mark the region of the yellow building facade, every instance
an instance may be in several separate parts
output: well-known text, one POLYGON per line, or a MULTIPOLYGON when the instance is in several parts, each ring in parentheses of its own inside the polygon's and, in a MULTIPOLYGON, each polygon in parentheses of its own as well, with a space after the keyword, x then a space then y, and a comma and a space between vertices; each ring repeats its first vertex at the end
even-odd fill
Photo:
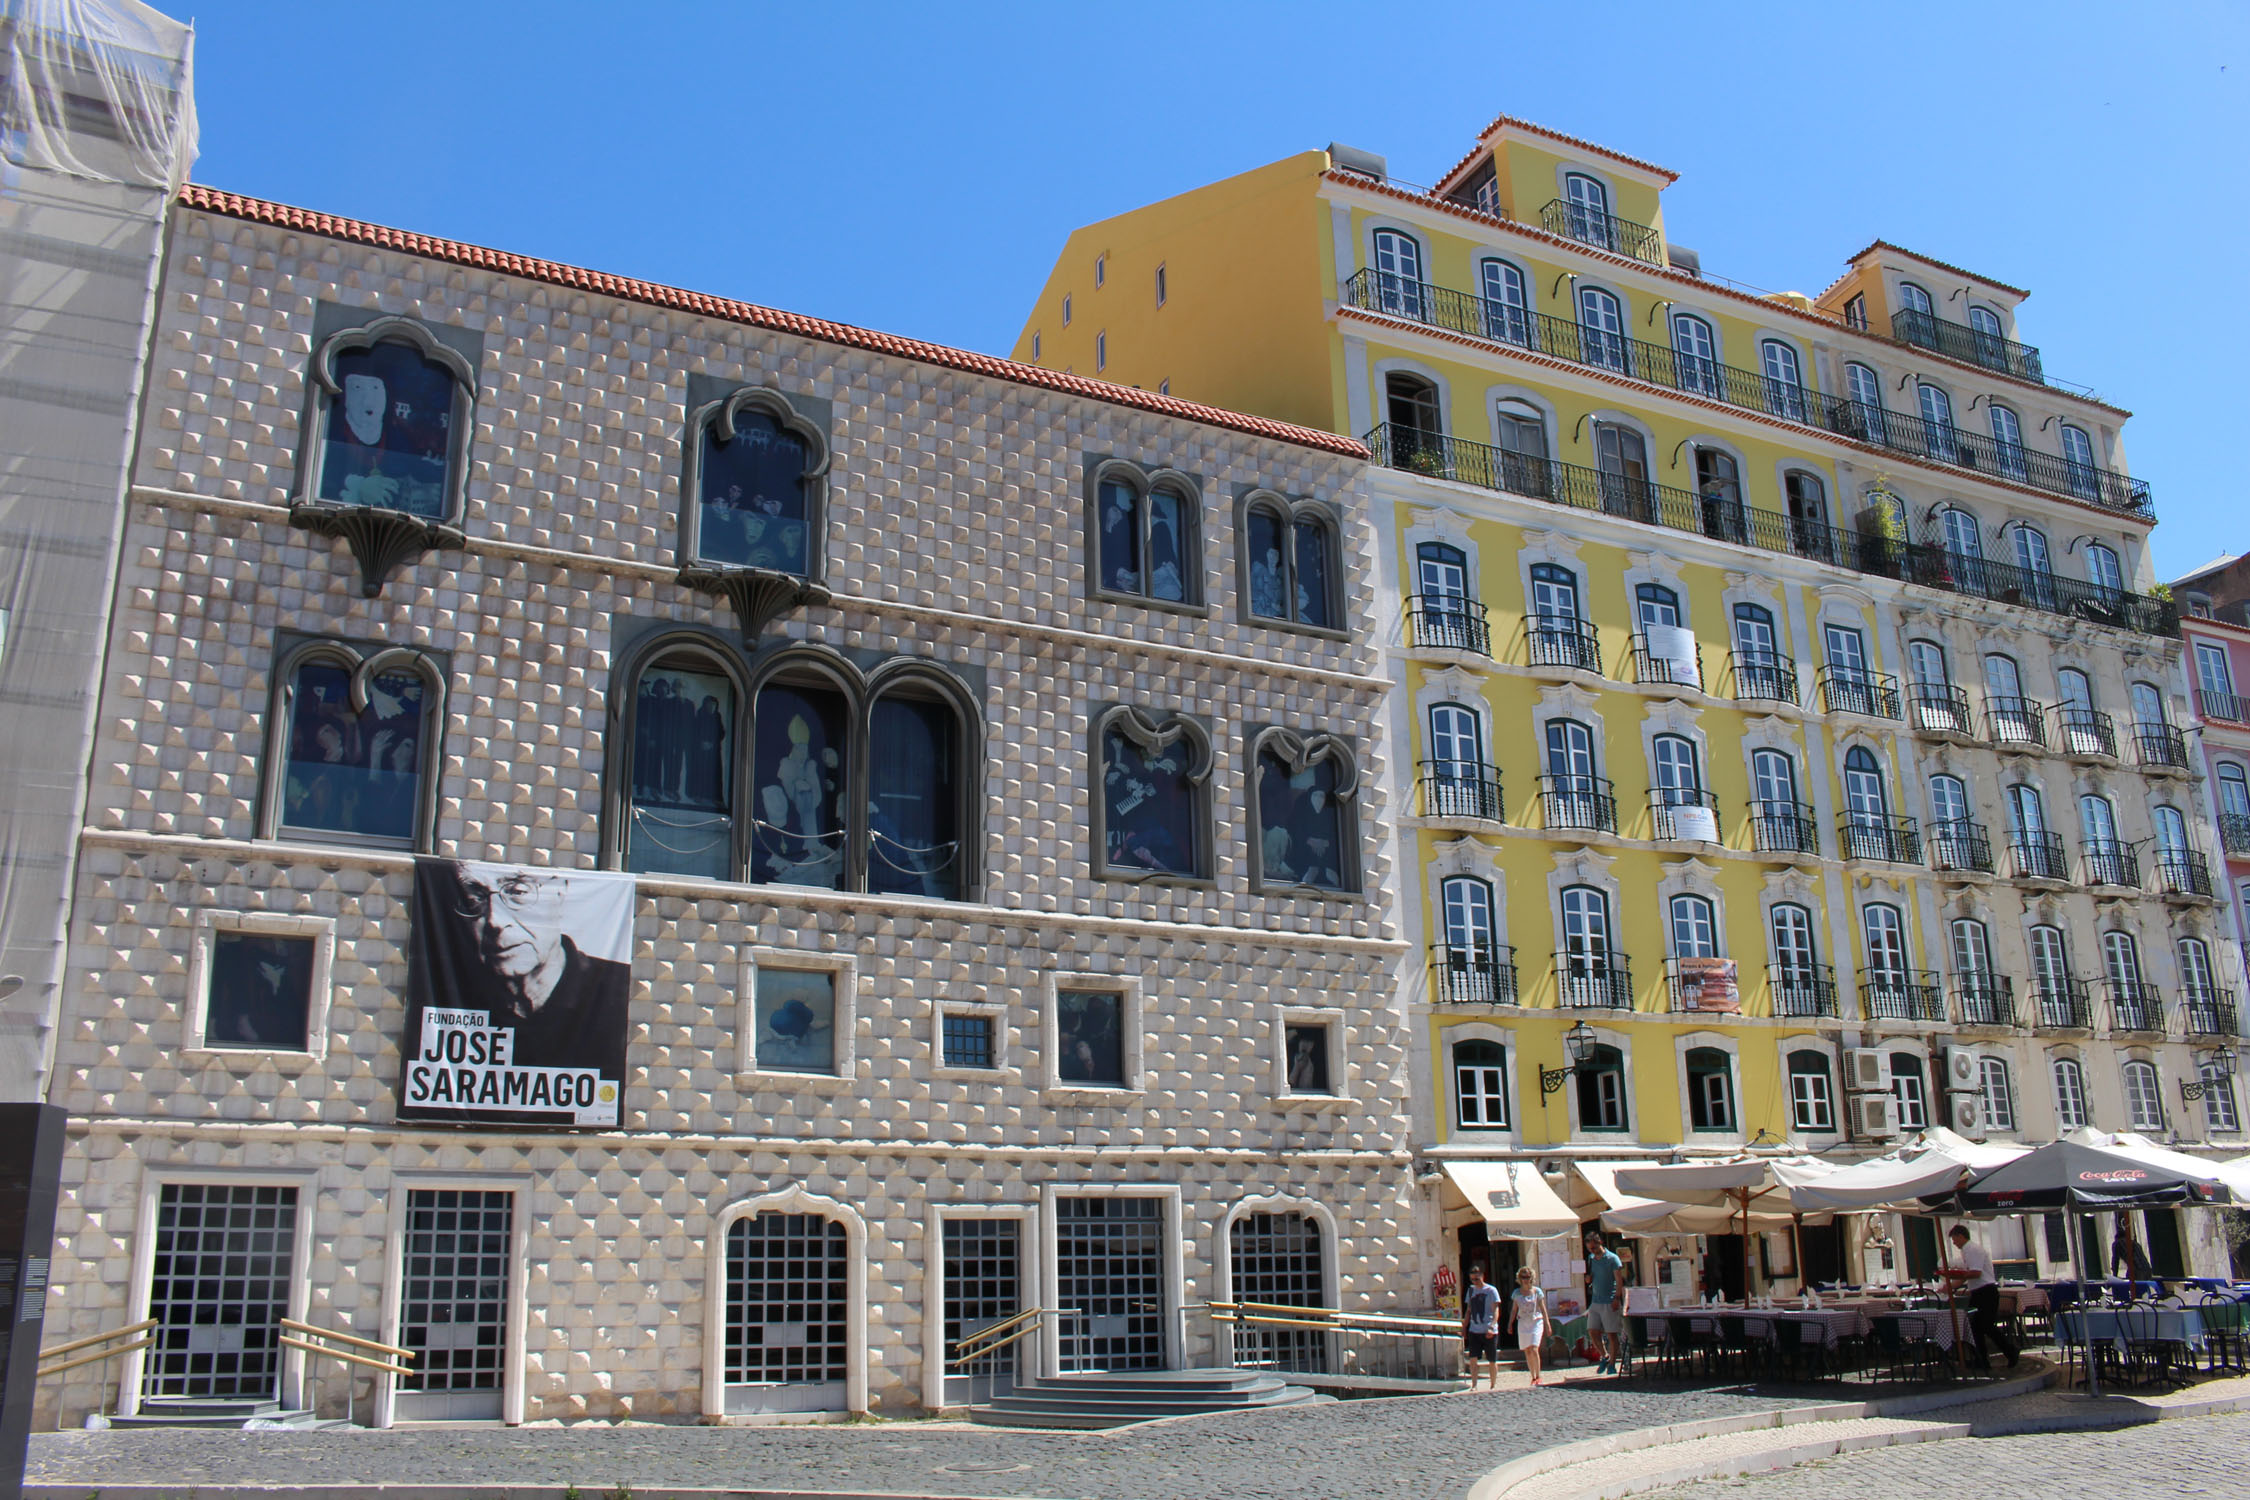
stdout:
MULTIPOLYGON (((1469 1205, 1460 1163, 1515 1164, 1519 1201, 1599 1212, 1601 1176, 1565 1166, 1780 1145, 1850 1156, 1939 1124, 1991 1139, 2045 1140, 2077 1125, 2148 1129, 2147 1089, 2205 1077, 2211 1046, 2240 1025, 2215 976, 2242 972, 2235 921, 2212 884, 2204 802, 2177 726, 2187 722, 2176 614, 2150 591, 2150 498, 2123 462, 2121 409, 2047 381, 2037 351, 2016 340, 2020 289, 1878 241, 1819 295, 1756 292, 1710 275, 1664 228, 1665 168, 1504 117, 1431 189, 1394 182, 1383 159, 1339 146, 1290 158, 1074 232, 1024 325, 1015 358, 1363 437, 1370 446, 1394 690, 1389 709, 1400 820, 1401 1006, 1421 1042, 1415 1115, 1432 1261, 1497 1255, 1506 1216, 1469 1205)), ((1278 545, 1245 591, 1255 613, 1286 622, 1299 581, 1278 545)), ((1813 1274, 1844 1274, 1886 1247, 1824 1232, 1804 1249, 1813 1274)), ((2234 1117, 2181 1101, 2155 1121, 2186 1140, 2230 1141, 2234 1117)), ((2027 1229, 1994 1249, 2038 1265, 2068 1258, 2027 1229)), ((1747 1247, 1717 1247, 1710 1275, 1739 1286, 1747 1247)), ((1797 1247, 1773 1244, 1750 1275, 1790 1276, 1797 1247)))

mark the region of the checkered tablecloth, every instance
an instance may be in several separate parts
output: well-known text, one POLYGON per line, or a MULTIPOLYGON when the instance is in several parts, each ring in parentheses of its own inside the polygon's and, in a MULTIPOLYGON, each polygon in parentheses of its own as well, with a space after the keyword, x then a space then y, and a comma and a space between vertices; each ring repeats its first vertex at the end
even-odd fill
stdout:
MULTIPOLYGON (((1955 1345, 1953 1312, 1942 1309, 1879 1313, 1870 1320, 1871 1324, 1894 1323, 1899 1327, 1901 1342, 1909 1344, 1928 1340, 1949 1353, 1955 1345)), ((1964 1309, 1960 1314, 1960 1329, 1963 1339, 1969 1335, 1969 1314, 1964 1309)))
POLYGON ((1813 1324, 1820 1328, 1819 1342, 1833 1349, 1844 1337, 1857 1335, 1866 1331, 1867 1319, 1861 1312, 1851 1309, 1763 1310, 1743 1313, 1746 1329, 1754 1337, 1775 1338, 1774 1324, 1785 1321, 1813 1324))

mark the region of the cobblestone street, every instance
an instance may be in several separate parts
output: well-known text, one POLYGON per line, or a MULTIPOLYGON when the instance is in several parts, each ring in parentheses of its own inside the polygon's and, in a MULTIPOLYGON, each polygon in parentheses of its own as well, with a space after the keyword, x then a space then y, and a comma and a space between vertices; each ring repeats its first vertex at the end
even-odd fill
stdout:
POLYGON ((1701 1482, 1649 1494, 1648 1500, 1844 1500, 1946 1493, 1977 1496, 1981 1500, 2139 1500, 2143 1497, 2250 1495, 2250 1414, 2230 1414, 2114 1430, 2043 1433, 1910 1444, 1845 1455, 1769 1474, 1701 1482))
POLYGON ((998 1430, 947 1423, 740 1429, 656 1426, 555 1429, 426 1429, 389 1432, 69 1432, 33 1436, 30 1483, 99 1485, 141 1482, 267 1484, 367 1482, 577 1484, 581 1490, 682 1485, 1120 1500, 1459 1500, 1480 1476, 1504 1461, 1552 1445, 1635 1428, 1836 1400, 1833 1392, 1796 1398, 1729 1391, 1635 1389, 1612 1382, 1543 1389, 1358 1401, 1200 1419, 1096 1435, 998 1430))

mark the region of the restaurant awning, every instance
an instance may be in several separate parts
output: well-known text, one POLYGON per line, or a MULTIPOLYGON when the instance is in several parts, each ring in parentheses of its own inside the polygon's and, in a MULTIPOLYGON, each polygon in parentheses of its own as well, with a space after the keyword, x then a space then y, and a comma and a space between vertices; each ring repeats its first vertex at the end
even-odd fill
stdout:
POLYGON ((1473 1209, 1482 1216, 1494 1238, 1541 1240, 1573 1234, 1579 1229, 1579 1217, 1543 1179, 1534 1162, 1472 1162, 1446 1161, 1442 1168, 1473 1209))

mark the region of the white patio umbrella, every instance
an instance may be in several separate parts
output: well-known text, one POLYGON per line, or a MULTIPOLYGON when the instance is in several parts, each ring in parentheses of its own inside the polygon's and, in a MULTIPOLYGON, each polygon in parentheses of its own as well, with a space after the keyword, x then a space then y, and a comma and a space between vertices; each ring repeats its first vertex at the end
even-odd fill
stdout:
POLYGON ((1882 1156, 1837 1168, 1817 1161, 1809 1172, 1801 1162, 1776 1162, 1772 1169, 1776 1180, 1786 1189, 1793 1208, 1803 1212, 1925 1211, 1919 1199, 1949 1194, 1970 1174, 1997 1166, 2026 1153, 2027 1147, 1979 1145, 1942 1128, 1882 1156))
MULTIPOLYGON (((1835 1169, 1813 1157, 1775 1158, 1744 1156, 1720 1160, 1618 1167, 1614 1180, 1620 1190, 1672 1206, 1675 1220, 1679 1209, 1726 1210, 1727 1229, 1701 1228, 1682 1232, 1713 1233, 1738 1232, 1747 1240, 1752 1226, 1753 1204, 1787 1193, 1773 1170, 1782 1164, 1797 1168, 1807 1180, 1835 1169)), ((1801 1214, 1775 1213, 1776 1203, 1757 1216, 1791 1224, 1793 1231, 1801 1224, 1801 1214)), ((1796 1256, 1802 1268, 1801 1235, 1796 1235, 1796 1256)))

